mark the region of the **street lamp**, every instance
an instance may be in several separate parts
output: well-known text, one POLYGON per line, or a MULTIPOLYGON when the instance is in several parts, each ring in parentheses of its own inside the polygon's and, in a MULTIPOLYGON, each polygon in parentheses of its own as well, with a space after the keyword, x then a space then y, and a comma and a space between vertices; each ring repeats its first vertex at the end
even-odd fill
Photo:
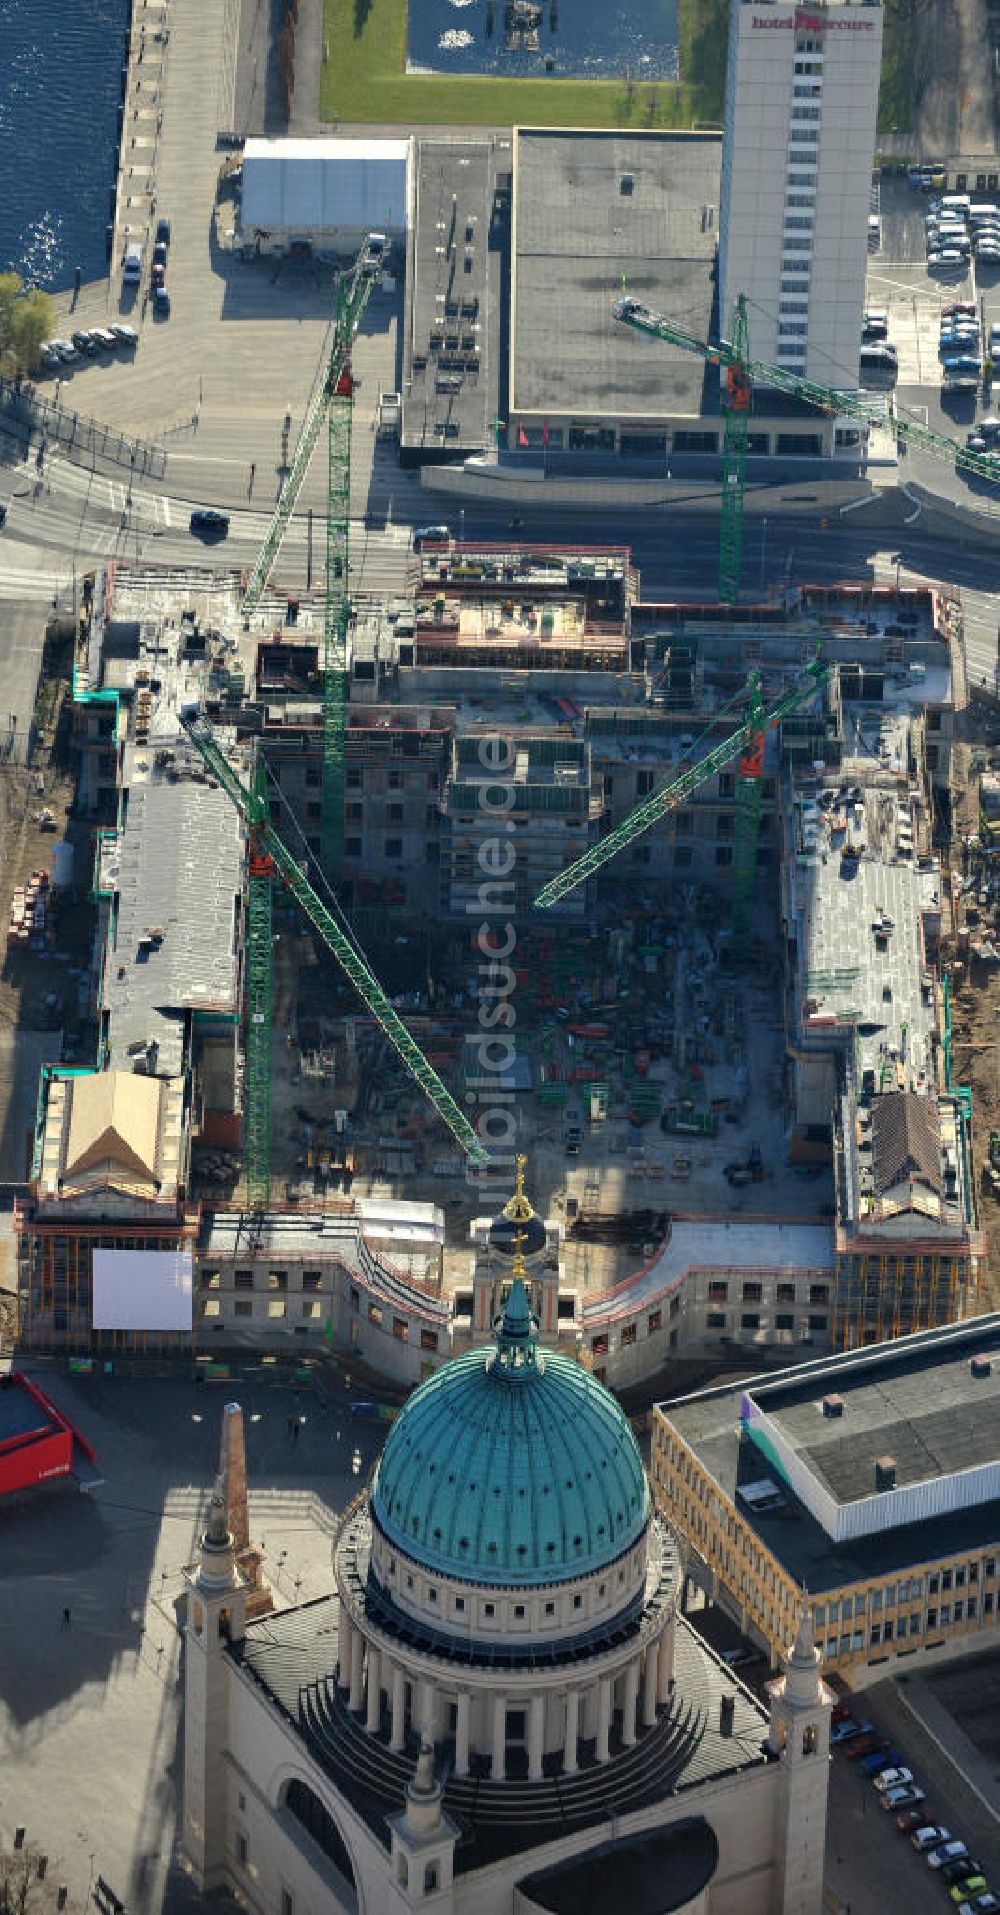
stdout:
POLYGON ((763 516, 762 523, 761 558, 760 563, 760 587, 763 592, 765 581, 766 544, 767 530, 767 519, 763 516))

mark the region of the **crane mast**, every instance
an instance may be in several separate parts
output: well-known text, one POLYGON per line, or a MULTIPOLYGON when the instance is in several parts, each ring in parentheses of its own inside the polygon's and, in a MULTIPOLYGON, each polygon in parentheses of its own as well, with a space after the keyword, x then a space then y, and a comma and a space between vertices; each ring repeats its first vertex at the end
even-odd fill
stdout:
POLYGON ((617 298, 613 305, 614 319, 636 332, 690 352, 725 369, 723 479, 721 506, 719 593, 722 603, 735 603, 738 597, 742 549, 745 465, 753 391, 759 384, 808 402, 824 413, 841 416, 876 430, 890 425, 898 440, 979 477, 997 481, 996 462, 899 413, 892 406, 888 418, 884 408, 860 392, 827 387, 777 365, 749 358, 745 295, 740 294, 735 303, 731 339, 712 345, 631 295, 617 298))
MULTIPOLYGON (((183 708, 180 717, 181 726, 214 777, 226 792, 247 824, 252 872, 254 861, 265 862, 291 893, 333 955, 410 1074, 472 1164, 480 1167, 488 1162, 488 1150, 418 1046, 358 950, 326 906, 270 822, 268 804, 262 780, 256 778, 253 787, 245 785, 217 743, 208 720, 197 706, 183 708)), ((248 1051, 248 1077, 255 1074, 269 1082, 270 1054, 264 1058, 261 1047, 252 1066, 248 1051)), ((248 1099, 256 1093, 248 1082, 248 1099)))
MULTIPOLYGON (((750 707, 748 715, 731 735, 682 772, 680 776, 641 803, 630 816, 542 888, 533 901, 538 908, 550 909, 689 797, 712 776, 739 756, 750 766, 763 761, 764 733, 811 697, 827 679, 829 670, 816 656, 783 697, 766 710, 761 707, 759 680, 756 673, 749 683, 750 707)), ((747 777, 757 777, 757 773, 748 768, 747 777)))

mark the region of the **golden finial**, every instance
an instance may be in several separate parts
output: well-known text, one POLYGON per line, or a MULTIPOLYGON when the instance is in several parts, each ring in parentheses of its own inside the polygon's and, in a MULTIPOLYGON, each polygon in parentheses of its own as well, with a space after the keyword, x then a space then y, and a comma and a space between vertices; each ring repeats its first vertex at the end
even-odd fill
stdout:
POLYGON ((515 1236, 515 1250, 511 1270, 512 1281, 521 1280, 526 1282, 526 1272, 523 1252, 524 1234, 522 1230, 518 1229, 515 1236))
POLYGON ((516 1159, 516 1172, 515 1193, 504 1207, 503 1215, 510 1220, 517 1222, 527 1222, 533 1219, 535 1214, 532 1206, 524 1191, 524 1174, 528 1158, 524 1155, 518 1155, 516 1159))

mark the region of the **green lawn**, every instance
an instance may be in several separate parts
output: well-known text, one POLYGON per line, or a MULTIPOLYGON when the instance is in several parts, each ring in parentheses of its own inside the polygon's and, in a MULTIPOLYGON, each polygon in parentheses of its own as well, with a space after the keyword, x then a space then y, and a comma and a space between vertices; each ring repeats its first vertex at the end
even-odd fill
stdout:
MULTIPOLYGON (((652 128, 718 127, 722 125, 730 0, 679 0, 679 47, 683 84, 658 83, 626 89, 624 81, 582 81, 545 78, 523 80, 475 76, 407 75, 405 69, 407 0, 324 0, 324 41, 328 54, 321 73, 319 110, 322 120, 364 124, 527 125, 652 128)), ((908 0, 886 0, 879 130, 909 130, 912 115, 911 32, 907 27, 908 0)))
MULTIPOLYGON (((652 128, 690 127, 699 119, 698 102, 687 87, 662 83, 635 87, 627 94, 624 82, 405 75, 406 0, 324 0, 324 37, 329 56, 323 63, 320 88, 320 117, 327 121, 388 124, 533 125, 652 128)), ((706 0, 680 0, 682 10, 702 7, 706 0)), ((726 0, 708 0, 709 5, 726 4, 726 0)))

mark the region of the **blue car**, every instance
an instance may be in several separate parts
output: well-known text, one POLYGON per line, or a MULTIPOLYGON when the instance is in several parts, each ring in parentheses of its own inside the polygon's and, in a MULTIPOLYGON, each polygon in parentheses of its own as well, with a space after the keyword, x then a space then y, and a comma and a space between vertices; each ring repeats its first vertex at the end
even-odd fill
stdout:
POLYGON ((896 1768, 900 1766, 902 1759, 897 1751, 891 1749, 881 1753, 876 1753, 862 1759, 858 1766, 864 1774, 871 1777, 876 1776, 887 1768, 896 1768))

